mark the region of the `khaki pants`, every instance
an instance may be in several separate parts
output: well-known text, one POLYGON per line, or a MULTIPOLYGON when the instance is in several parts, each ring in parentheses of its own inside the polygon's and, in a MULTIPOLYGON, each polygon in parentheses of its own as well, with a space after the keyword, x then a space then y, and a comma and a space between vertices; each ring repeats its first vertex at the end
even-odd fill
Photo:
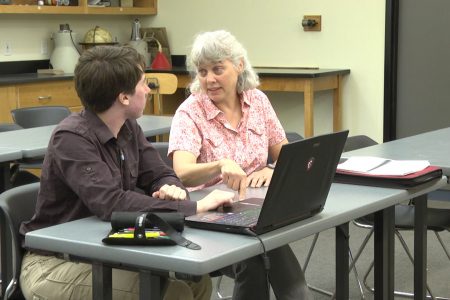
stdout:
MULTIPOLYGON (((27 300, 79 300, 92 299, 92 269, 90 264, 73 262, 68 261, 51 256, 45 256, 27 252, 23 258, 20 279, 20 284, 22 292, 27 300)), ((168 288, 164 296, 164 300, 209 300, 211 295, 212 288, 209 276, 203 276, 202 280, 197 283, 188 281, 174 280, 169 280, 168 288)), ((139 277, 138 273, 119 269, 112 269, 112 298, 118 300, 135 300, 139 299, 139 277)))

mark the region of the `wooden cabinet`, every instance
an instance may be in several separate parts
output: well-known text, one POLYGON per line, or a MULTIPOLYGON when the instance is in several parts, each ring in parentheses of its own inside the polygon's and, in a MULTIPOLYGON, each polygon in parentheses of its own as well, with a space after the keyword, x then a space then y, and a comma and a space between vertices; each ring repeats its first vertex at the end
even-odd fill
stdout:
POLYGON ((75 90, 73 80, 61 80, 59 81, 50 81, 44 82, 19 84, 8 86, 0 86, 0 123, 12 123, 13 121, 10 112, 12 109, 26 107, 57 105, 66 106, 72 111, 79 111, 82 109, 82 105, 75 90))
POLYGON ((81 108, 81 104, 74 87, 74 82, 71 80, 65 80, 61 81, 56 81, 35 83, 21 84, 16 86, 17 100, 17 108, 25 107, 46 106, 60 105, 69 107, 73 111, 79 111, 81 108))
POLYGON ((16 108, 16 90, 15 86, 0 86, 0 123, 12 123, 13 121, 10 112, 12 109, 16 108))
POLYGON ((157 12, 157 0, 133 0, 133 7, 92 7, 88 6, 88 0, 79 0, 79 6, 51 6, 43 5, 45 6, 31 5, 0 5, 0 14, 53 14, 57 15, 66 14, 78 15, 79 14, 102 15, 155 15, 157 12))

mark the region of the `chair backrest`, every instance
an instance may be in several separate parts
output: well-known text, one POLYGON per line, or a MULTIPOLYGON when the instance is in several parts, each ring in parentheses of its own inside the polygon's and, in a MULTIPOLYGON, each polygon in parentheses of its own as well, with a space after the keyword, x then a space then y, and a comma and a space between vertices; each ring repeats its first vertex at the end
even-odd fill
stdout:
MULTIPOLYGON (((301 136, 301 135, 295 132, 286 132, 286 138, 290 144, 290 142, 293 142, 305 139, 301 136)), ((273 163, 272 159, 269 154, 267 161, 267 164, 269 164, 273 163)))
POLYGON ((375 145, 378 144, 378 143, 369 137, 364 135, 354 135, 356 136, 352 136, 348 137, 346 142, 344 146, 344 150, 342 151, 346 152, 375 145))
POLYGON ((32 107, 20 108, 11 110, 12 117, 15 123, 19 125, 24 128, 30 128, 51 125, 55 125, 71 114, 71 112, 68 107, 62 106, 40 106, 38 107, 32 107))
POLYGON ((286 132, 286 137, 288 141, 289 142, 293 142, 298 141, 304 139, 301 135, 295 132, 286 132))
POLYGON ((163 110, 162 106, 161 95, 175 94, 178 86, 178 78, 174 74, 168 73, 146 73, 145 76, 151 90, 150 94, 154 94, 153 110, 154 114, 159 115, 161 114, 163 110))
POLYGON ((154 94, 162 94, 160 95, 169 94, 173 94, 177 90, 178 80, 175 74, 167 73, 146 73, 145 76, 149 85, 152 91, 149 93, 154 94))
POLYGON ((20 224, 24 221, 31 219, 34 214, 40 183, 34 183, 10 189, 0 194, 0 213, 1 239, 0 243, 2 259, 1 264, 2 290, 3 299, 8 299, 18 287, 19 278, 21 267, 23 252, 21 245, 21 239, 19 233, 20 224))
POLYGON ((158 151, 161 157, 166 164, 172 168, 173 167, 173 163, 171 159, 167 156, 168 152, 169 143, 167 142, 152 142, 152 146, 158 151))
POLYGON ((4 132, 16 130, 23 129, 23 127, 22 127, 17 124, 13 123, 0 123, 0 132, 4 132))

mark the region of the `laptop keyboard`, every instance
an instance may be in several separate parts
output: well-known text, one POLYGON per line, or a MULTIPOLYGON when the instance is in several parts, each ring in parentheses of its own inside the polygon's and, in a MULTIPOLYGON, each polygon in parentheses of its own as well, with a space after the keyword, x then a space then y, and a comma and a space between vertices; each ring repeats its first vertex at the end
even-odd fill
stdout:
POLYGON ((218 223, 222 223, 231 225, 240 226, 246 226, 257 222, 260 211, 259 209, 252 209, 250 210, 243 211, 236 213, 232 213, 223 215, 219 221, 218 219, 218 223))

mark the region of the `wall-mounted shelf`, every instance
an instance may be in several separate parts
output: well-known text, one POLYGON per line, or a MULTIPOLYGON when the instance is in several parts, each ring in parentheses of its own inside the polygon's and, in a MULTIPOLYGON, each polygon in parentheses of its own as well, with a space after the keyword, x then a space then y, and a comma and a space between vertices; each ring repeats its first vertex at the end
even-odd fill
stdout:
POLYGON ((0 5, 0 14, 59 14, 76 15, 80 14, 97 15, 157 15, 157 0, 134 0, 134 7, 92 7, 87 5, 87 0, 79 0, 79 6, 51 6, 43 5, 45 6, 31 5, 0 5))

